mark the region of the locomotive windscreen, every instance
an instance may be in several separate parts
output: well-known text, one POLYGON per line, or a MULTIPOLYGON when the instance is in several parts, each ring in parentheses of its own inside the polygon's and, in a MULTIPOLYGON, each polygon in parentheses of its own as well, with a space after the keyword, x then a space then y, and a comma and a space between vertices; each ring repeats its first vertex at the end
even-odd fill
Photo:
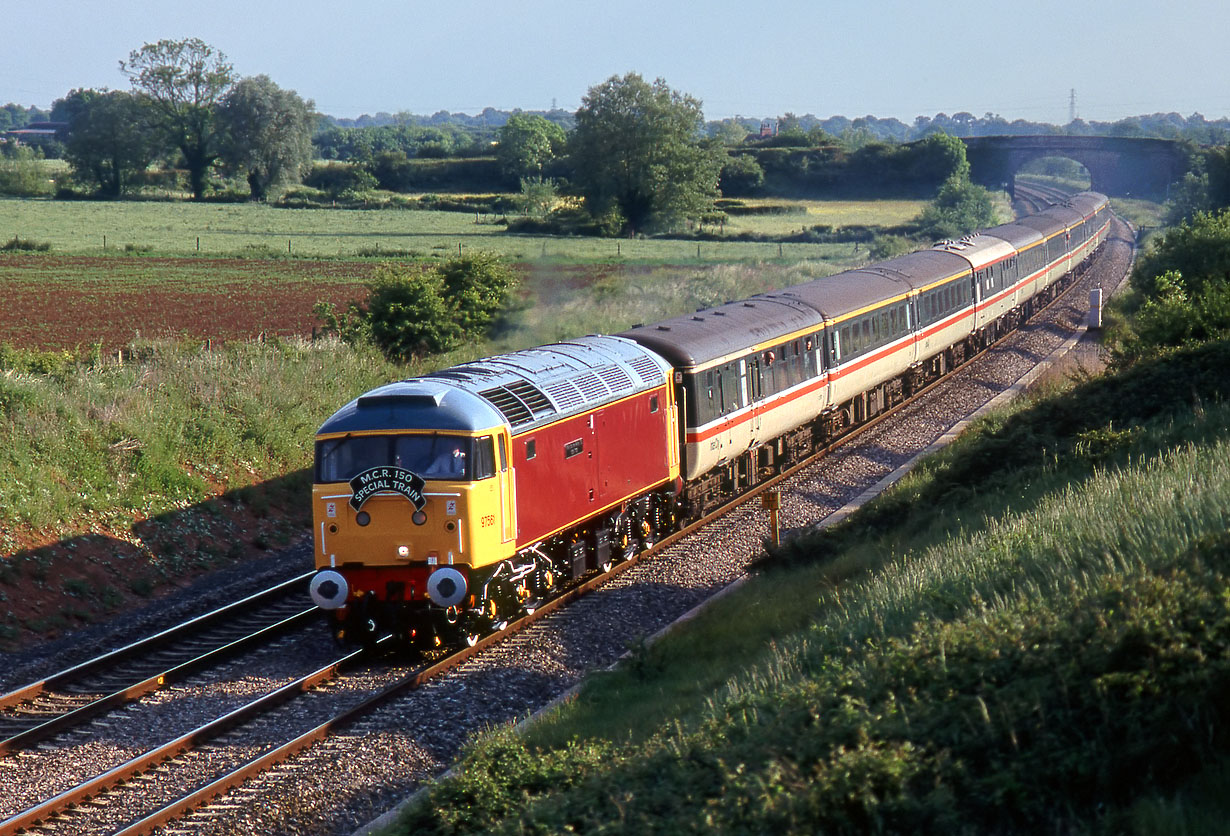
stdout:
POLYGON ((316 481, 320 483, 343 482, 368 469, 381 466, 393 466, 410 470, 425 479, 461 481, 486 478, 494 473, 491 437, 475 438, 442 434, 404 434, 391 435, 350 436, 319 441, 316 446, 316 481))

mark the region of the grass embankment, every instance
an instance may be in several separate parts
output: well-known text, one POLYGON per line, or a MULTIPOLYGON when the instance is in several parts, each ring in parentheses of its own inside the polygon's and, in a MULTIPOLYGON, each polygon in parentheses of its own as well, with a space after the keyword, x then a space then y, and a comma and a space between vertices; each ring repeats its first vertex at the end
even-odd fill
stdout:
POLYGON ((128 345, 120 364, 114 355, 77 360, 65 353, 0 350, 0 518, 0 647, 54 635, 109 614, 168 585, 180 585, 207 570, 302 536, 305 531, 312 435, 322 419, 361 389, 396 377, 397 370, 376 356, 309 342, 234 342, 207 352, 200 343, 150 342, 128 345))
POLYGON ((941 833, 1221 833, 1230 804, 1230 594, 1230 346, 1223 342, 1172 356, 986 420, 842 527, 795 541, 772 559, 772 566, 683 629, 587 684, 579 698, 532 726, 524 737, 502 730, 477 744, 460 763, 457 778, 440 782, 388 833, 727 832, 819 833, 918 832, 941 833))

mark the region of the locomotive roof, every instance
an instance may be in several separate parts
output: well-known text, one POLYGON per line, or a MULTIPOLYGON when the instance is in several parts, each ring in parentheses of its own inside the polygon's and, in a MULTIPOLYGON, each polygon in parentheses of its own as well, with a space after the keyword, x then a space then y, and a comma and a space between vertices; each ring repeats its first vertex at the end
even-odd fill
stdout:
POLYGON ((662 360, 634 343, 618 337, 592 336, 570 341, 495 356, 379 387, 350 402, 323 424, 318 433, 387 429, 475 432, 506 423, 516 431, 527 431, 575 413, 662 385, 670 369, 662 360))
POLYGON ((660 354, 677 367, 691 367, 700 366, 732 354, 745 353, 749 348, 764 342, 771 342, 806 329, 820 327, 822 320, 816 311, 797 300, 772 296, 758 296, 747 300, 732 302, 713 309, 700 309, 694 314, 681 316, 648 325, 639 325, 618 335, 636 342, 660 354))

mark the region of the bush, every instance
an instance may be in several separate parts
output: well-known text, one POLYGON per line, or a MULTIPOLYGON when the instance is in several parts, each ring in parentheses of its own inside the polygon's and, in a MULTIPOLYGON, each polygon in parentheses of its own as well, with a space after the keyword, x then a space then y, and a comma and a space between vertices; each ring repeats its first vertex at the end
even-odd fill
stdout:
POLYGON ((723 195, 748 195, 755 194, 762 190, 765 180, 765 171, 752 155, 741 154, 730 157, 721 170, 719 178, 719 189, 723 195))
POLYGON ((303 184, 326 193, 332 200, 343 199, 345 195, 352 195, 376 188, 378 184, 375 177, 361 166, 342 163, 330 163, 314 167, 305 179, 303 184))
POLYGON ((51 250, 51 244, 47 242, 39 242, 14 236, 14 238, 0 246, 0 251, 32 251, 45 252, 51 250))
POLYGON ((380 266, 368 286, 369 295, 365 304, 351 301, 343 315, 338 315, 333 305, 321 301, 314 309, 326 329, 352 344, 371 342, 391 360, 402 362, 455 348, 463 339, 482 339, 487 335, 506 307, 517 282, 515 273, 496 255, 484 251, 455 258, 427 270, 401 265, 380 266))
POLYGON ((42 153, 26 146, 19 146, 9 155, 0 156, 0 194, 22 197, 34 197, 51 195, 55 186, 42 166, 42 153))
POLYGON ((367 307, 367 321, 373 341, 388 358, 404 362, 418 356, 450 350, 459 343, 463 333, 445 297, 446 286, 442 277, 434 270, 417 270, 401 266, 386 266, 378 269, 371 284, 367 307))
POLYGON ((1171 271, 1181 274, 1187 292, 1195 296, 1200 295, 1207 281, 1230 282, 1230 209, 1216 214, 1201 213, 1166 232, 1140 259, 1132 275, 1132 285, 1148 298, 1160 298, 1166 289, 1158 286, 1158 278, 1171 271))

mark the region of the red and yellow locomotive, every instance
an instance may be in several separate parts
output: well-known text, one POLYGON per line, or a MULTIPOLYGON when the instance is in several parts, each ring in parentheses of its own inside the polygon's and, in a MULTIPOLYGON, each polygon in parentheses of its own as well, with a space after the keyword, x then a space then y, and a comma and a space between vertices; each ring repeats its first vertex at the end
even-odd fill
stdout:
POLYGON ((360 639, 391 633, 424 647, 480 634, 548 596, 561 583, 631 553, 674 525, 679 485, 678 420, 669 367, 654 354, 620 337, 586 337, 575 341, 497 356, 381 387, 359 397, 334 414, 317 432, 313 509, 318 573, 310 586, 314 602, 331 613, 339 636, 360 639))

